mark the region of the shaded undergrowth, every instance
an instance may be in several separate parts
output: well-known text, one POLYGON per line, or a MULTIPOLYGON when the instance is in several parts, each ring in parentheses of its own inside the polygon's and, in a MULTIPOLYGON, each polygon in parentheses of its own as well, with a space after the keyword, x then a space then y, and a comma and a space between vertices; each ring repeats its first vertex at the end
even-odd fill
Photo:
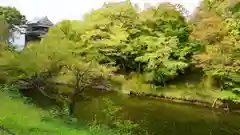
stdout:
MULTIPOLYGON (((33 104, 27 99, 25 99, 18 94, 16 89, 12 88, 8 88, 4 87, 5 88, 1 88, 0 97, 1 106, 0 117, 0 125, 17 135, 103 135, 132 134, 125 128, 126 122, 122 123, 121 121, 115 121, 117 126, 117 128, 111 129, 107 126, 102 125, 97 122, 82 122, 78 120, 67 115, 67 109, 63 110, 55 109, 51 109, 51 111, 47 111, 40 108, 33 104)), ((0 130, 2 135, 8 135, 7 131, 0 130)), ((108 116, 112 121, 113 119, 109 117, 114 114, 108 111, 108 116)), ((129 128, 132 124, 127 123, 129 128)))

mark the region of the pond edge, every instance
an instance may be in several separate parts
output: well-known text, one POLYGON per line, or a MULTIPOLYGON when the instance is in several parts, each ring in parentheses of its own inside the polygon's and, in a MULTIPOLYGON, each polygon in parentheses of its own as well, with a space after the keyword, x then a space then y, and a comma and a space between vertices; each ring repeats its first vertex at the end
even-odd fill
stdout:
MULTIPOLYGON (((173 97, 162 95, 158 95, 150 93, 138 92, 130 91, 128 92, 124 92, 124 94, 126 94, 131 97, 147 97, 152 99, 156 99, 161 101, 168 102, 176 103, 181 104, 186 104, 199 106, 206 107, 212 109, 218 110, 225 111, 229 112, 230 110, 228 103, 218 98, 213 101, 215 102, 211 102, 197 99, 193 99, 181 98, 173 97)), ((231 112, 235 112, 235 110, 231 110, 231 112)), ((240 104, 235 102, 234 102, 236 104, 240 104)), ((237 112, 240 110, 236 111, 237 112)))

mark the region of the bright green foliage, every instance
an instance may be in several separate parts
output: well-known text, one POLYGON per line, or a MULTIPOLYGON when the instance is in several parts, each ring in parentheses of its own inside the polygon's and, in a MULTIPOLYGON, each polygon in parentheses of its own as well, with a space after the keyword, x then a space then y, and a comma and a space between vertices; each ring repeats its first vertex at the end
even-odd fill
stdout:
POLYGON ((25 16, 22 15, 16 8, 8 7, 4 7, 0 6, 0 52, 2 53, 3 50, 8 49, 12 49, 13 47, 14 46, 10 46, 8 40, 9 42, 9 38, 12 36, 10 30, 8 30, 12 28, 12 25, 20 25, 25 23, 26 21, 25 16))
POLYGON ((203 68, 204 72, 209 75, 220 81, 221 87, 227 83, 233 88, 236 86, 236 76, 238 76, 238 62, 239 58, 238 53, 239 31, 238 18, 236 18, 237 10, 237 6, 232 5, 230 6, 224 1, 206 1, 202 2, 199 8, 188 23, 186 19, 182 14, 186 14, 184 9, 178 5, 172 5, 168 3, 164 3, 155 8, 150 8, 142 12, 137 12, 135 8, 128 2, 109 4, 104 5, 101 9, 95 10, 90 13, 86 14, 83 21, 63 21, 50 31, 48 37, 51 39, 58 38, 69 40, 73 49, 73 53, 85 61, 95 61, 105 66, 117 68, 117 73, 122 73, 127 74, 131 72, 136 72, 145 75, 145 80, 153 82, 156 85, 165 85, 169 80, 173 80, 181 74, 191 74, 185 70, 196 65, 197 66, 203 68), (227 6, 229 6, 229 14, 225 14, 227 10, 227 6), (226 15, 230 15, 228 19, 225 19, 226 15), (194 61, 191 60, 194 55, 194 61), (227 78, 223 80, 223 76, 227 78), (228 81, 234 79, 235 81, 228 81))
POLYGON ((101 9, 93 11, 92 13, 86 15, 84 21, 79 23, 79 27, 78 28, 70 23, 65 21, 58 25, 62 28, 60 28, 66 36, 71 36, 71 33, 77 33, 78 39, 84 42, 85 47, 78 49, 81 56, 87 56, 87 58, 94 59, 101 64, 106 64, 110 66, 117 66, 121 72, 126 72, 124 73, 135 71, 154 73, 154 80, 161 82, 163 81, 162 77, 168 76, 172 77, 178 74, 178 70, 182 70, 189 66, 189 60, 195 44, 189 42, 188 37, 190 30, 186 21, 182 15, 178 12, 174 6, 167 3, 161 5, 157 8, 150 9, 141 13, 137 13, 136 9, 126 1, 125 3, 121 3, 106 5, 101 9), (145 16, 152 16, 149 18, 145 18, 145 16), (81 31, 76 32, 76 28, 81 31))
POLYGON ((95 11, 85 16, 84 24, 86 28, 86 32, 83 34, 82 39, 90 45, 91 49, 96 51, 99 56, 95 58, 101 63, 104 63, 109 65, 118 66, 126 70, 126 68, 131 68, 131 64, 128 60, 130 56, 124 50, 129 43, 128 39, 133 35, 133 30, 132 30, 135 26, 135 21, 137 21, 137 17, 138 15, 135 9, 128 3, 122 3, 120 4, 116 4, 106 5, 101 9, 95 11))
POLYGON ((0 42, 4 42, 8 39, 9 33, 8 29, 8 25, 4 17, 0 16, 0 42))
MULTIPOLYGON (((204 0, 201 4, 196 13, 191 17, 189 22, 184 16, 188 13, 181 6, 164 3, 140 12, 128 1, 120 3, 106 4, 101 8, 93 11, 85 15, 83 21, 76 21, 64 20, 49 30, 48 35, 42 39, 41 43, 32 43, 26 49, 19 53, 14 52, 5 52, 0 60, 3 74, 8 75, 10 82, 17 81, 22 86, 41 90, 49 86, 62 85, 68 85, 72 90, 69 99, 74 105, 75 96, 82 92, 83 90, 103 85, 109 87, 109 82, 120 85, 125 81, 121 81, 132 75, 129 73, 134 72, 140 76, 145 88, 151 89, 144 84, 149 83, 156 86, 166 86, 184 75, 192 74, 191 69, 195 69, 200 68, 206 75, 214 80, 218 87, 226 89, 237 90, 239 86, 239 27, 238 8, 237 4, 229 6, 225 0, 204 0)), ((56 90, 58 94, 63 93, 59 90, 56 90)))
POLYGON ((151 8, 146 11, 143 12, 141 17, 145 26, 147 26, 149 30, 149 34, 154 35, 160 35, 157 33, 164 33, 164 35, 169 36, 176 36, 179 40, 181 42, 188 41, 188 37, 190 30, 190 29, 187 24, 185 19, 180 12, 177 11, 177 7, 168 3, 162 3, 164 4, 160 4, 157 8, 151 8))
MULTIPOLYGON (((83 123, 77 123, 72 120, 69 120, 64 122, 58 118, 57 119, 47 112, 33 105, 26 104, 23 99, 21 99, 15 96, 13 97, 9 97, 9 93, 3 91, 1 87, 0 94, 0 100, 2 104, 1 105, 2 108, 0 112, 0 125, 9 130, 17 135, 120 135, 121 133, 109 130, 97 125, 89 125, 90 127, 83 125, 83 123)), ((4 132, 1 128, 0 133, 2 135, 10 135, 6 132, 4 132)))
MULTIPOLYGON (((75 97, 80 94, 84 90, 90 88, 97 85, 102 85, 95 79, 102 80, 107 79, 112 75, 107 73, 113 69, 111 68, 105 68, 104 65, 100 65, 93 61, 88 61, 83 57, 80 56, 76 53, 73 52, 77 49, 76 45, 81 47, 82 42, 75 43, 63 34, 61 39, 59 36, 62 31, 58 31, 57 36, 53 35, 46 36, 40 43, 33 43, 28 45, 22 52, 18 53, 12 52, 8 52, 4 53, 2 58, 0 59, 1 61, 2 74, 9 75, 6 82, 12 83, 16 85, 21 89, 29 90, 39 90, 43 94, 49 98, 59 100, 62 92, 66 93, 67 91, 59 91, 53 87, 57 85, 65 85, 71 88, 72 90, 69 95, 65 101, 71 102, 75 102, 75 97)), ((51 30, 55 31, 56 29, 51 30)))
POLYGON ((175 6, 167 3, 163 3, 165 4, 161 4, 156 8, 152 8, 145 11, 141 13, 140 19, 142 22, 143 26, 141 31, 146 32, 134 40, 134 45, 144 48, 143 54, 135 59, 142 62, 146 64, 145 68, 144 66, 145 71, 149 72, 153 75, 149 79, 159 82, 164 82, 170 78, 172 78, 189 66, 189 61, 191 58, 191 56, 196 49, 195 49, 198 45, 188 39, 190 33, 190 29, 185 19, 177 9, 175 6))
POLYGON ((8 24, 13 24, 17 25, 24 24, 26 21, 25 16, 20 13, 16 8, 10 7, 4 7, 0 6, 0 16, 4 17, 6 20, 8 24))
MULTIPOLYGON (((49 30, 48 34, 39 42, 31 43, 21 52, 16 52, 4 49, 5 44, 0 41, 0 78, 2 82, 13 84, 23 90, 37 90, 49 98, 63 101, 69 105, 68 109, 71 115, 74 113, 74 106, 79 96, 83 96, 85 90, 94 89, 99 89, 104 90, 121 88, 127 91, 129 90, 142 89, 135 91, 145 92, 152 91, 160 86, 170 86, 171 82, 177 81, 184 76, 186 80, 191 80, 191 78, 186 78, 187 75, 196 73, 191 70, 199 70, 204 73, 204 77, 212 81, 209 86, 215 86, 224 90, 230 90, 222 97, 240 92, 240 33, 239 4, 228 5, 227 0, 204 0, 189 21, 184 17, 187 13, 181 6, 164 3, 140 12, 128 1, 120 3, 106 4, 101 8, 93 11, 85 15, 84 20, 80 21, 76 21, 64 20, 49 30)), ((8 24, 22 24, 26 19, 16 9, 10 8, 0 7, 0 35, 1 41, 5 41, 8 34, 8 24)), ((131 129, 131 123, 115 123, 115 126, 123 127, 123 125, 130 124, 126 131, 131 129)), ((200 91, 206 95, 213 92, 209 90, 211 87, 206 86, 207 90, 200 91)), ((170 92, 170 88, 165 88, 164 93, 170 92)), ((208 96, 215 99, 218 95, 208 96)), ((185 92, 178 92, 186 94, 182 96, 188 97, 185 92)), ((196 89, 194 94, 198 96, 196 89)), ((194 88, 189 84, 191 90, 194 88)))
POLYGON ((236 3, 232 5, 227 5, 227 0, 217 1, 209 1, 205 0, 202 4, 194 19, 195 23, 195 30, 193 33, 194 38, 198 38, 202 40, 206 49, 205 51, 201 53, 196 55, 196 59, 199 66, 202 67, 205 72, 216 80, 215 85, 219 86, 223 89, 229 89, 235 91, 233 92, 239 91, 240 83, 240 51, 239 53, 240 45, 240 20, 235 15, 239 13, 235 12, 231 12, 230 8, 236 6, 237 9, 236 3))

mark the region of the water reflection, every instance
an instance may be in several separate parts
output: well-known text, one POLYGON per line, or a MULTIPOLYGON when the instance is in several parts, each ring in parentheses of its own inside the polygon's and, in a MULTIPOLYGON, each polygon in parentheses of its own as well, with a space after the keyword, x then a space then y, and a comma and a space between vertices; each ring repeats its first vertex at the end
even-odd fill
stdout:
POLYGON ((141 128, 146 129, 150 133, 156 135, 240 135, 240 116, 232 113, 226 113, 216 112, 212 110, 205 108, 193 106, 169 103, 143 98, 142 99, 124 96, 120 94, 112 93, 104 93, 100 94, 93 93, 89 94, 94 98, 91 100, 78 102, 76 114, 82 119, 87 120, 91 120, 96 117, 104 120, 105 118, 101 110, 103 110, 105 106, 104 107, 102 98, 107 98, 112 101, 116 105, 122 107, 122 111, 119 115, 125 119, 129 119, 139 124, 141 128))

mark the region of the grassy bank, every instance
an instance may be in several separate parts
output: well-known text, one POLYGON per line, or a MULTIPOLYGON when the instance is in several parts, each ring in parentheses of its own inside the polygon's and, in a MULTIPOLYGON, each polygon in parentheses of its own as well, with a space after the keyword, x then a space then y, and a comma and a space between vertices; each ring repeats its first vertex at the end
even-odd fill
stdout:
MULTIPOLYGON (((6 93, 1 91, 0 94, 1 109, 0 114, 0 125, 9 130, 17 135, 111 135, 111 133, 97 127, 87 127, 83 125, 78 125, 78 128, 71 126, 70 125, 65 123, 61 120, 51 118, 49 114, 41 109, 34 106, 26 103, 21 99, 18 97, 11 97, 7 94, 6 93)), ((9 134, 2 130, 0 130, 0 134, 3 135, 9 135, 9 134)))
POLYGON ((148 84, 144 83, 143 78, 134 76, 130 80, 126 80, 122 87, 122 92, 124 93, 128 93, 132 92, 141 96, 147 95, 145 96, 151 95, 151 97, 159 97, 163 99, 171 100, 174 102, 188 102, 192 103, 195 102, 195 104, 200 104, 210 106, 214 103, 216 99, 224 100, 228 100, 232 101, 236 103, 240 103, 240 97, 230 91, 222 91, 218 89, 210 88, 206 88, 206 84, 200 83, 191 84, 187 83, 178 83, 173 85, 169 85, 165 87, 161 87, 151 86, 148 84))

